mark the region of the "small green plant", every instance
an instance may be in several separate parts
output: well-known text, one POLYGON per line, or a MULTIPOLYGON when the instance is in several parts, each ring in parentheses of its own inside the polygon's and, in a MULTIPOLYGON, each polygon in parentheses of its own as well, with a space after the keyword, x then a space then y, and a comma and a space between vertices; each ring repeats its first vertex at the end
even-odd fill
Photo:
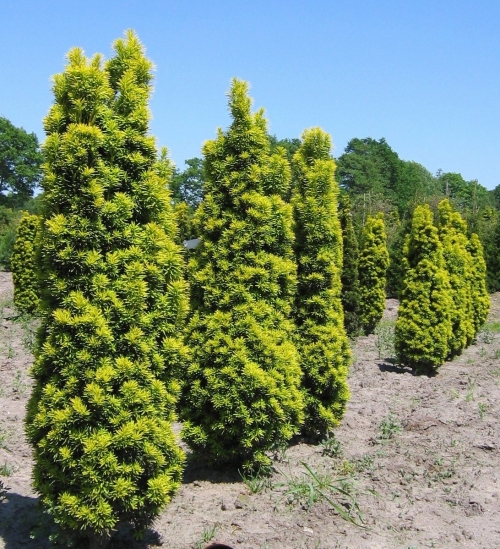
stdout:
POLYGON ((6 499, 8 489, 4 484, 2 480, 0 478, 0 502, 6 499))
POLYGON ((27 385, 23 380, 22 377, 22 373, 19 369, 15 374, 14 380, 12 384, 12 389, 13 393, 20 395, 22 395, 25 393, 28 386, 27 385))
POLYGON ((335 458, 341 458, 343 455, 343 450, 340 441, 336 439, 333 434, 325 439, 320 443, 322 450, 322 455, 324 455, 335 458))
POLYGON ((479 332, 477 336, 477 341, 485 344, 489 344, 493 342, 494 336, 494 332, 492 331, 488 325, 484 325, 482 329, 479 332))
POLYGON ((395 348, 395 320, 382 319, 376 327, 374 332, 377 337, 376 342, 376 346, 378 353, 378 359, 387 359, 392 360, 396 357, 395 348))
POLYGON ((8 440, 10 437, 11 433, 7 430, 0 427, 0 448, 5 448, 5 444, 8 440))
POLYGON ((475 378, 468 377, 466 391, 466 395, 465 399, 467 403, 475 399, 475 391, 477 382, 475 378))
POLYGON ((398 417, 391 412, 390 412, 382 420, 379 426, 379 430, 378 441, 384 442, 393 439, 396 435, 402 431, 402 426, 400 421, 398 417))
POLYGON ((254 494, 259 493, 265 489, 271 486, 269 475, 267 470, 260 469, 255 473, 250 472, 246 474, 240 471, 240 475, 244 483, 250 491, 250 492, 254 494))
POLYGON ((8 353, 7 357, 10 359, 14 358, 15 355, 14 350, 11 344, 12 343, 9 343, 8 348, 8 353))
MULTIPOLYGON (((494 352, 494 358, 498 360, 499 358, 500 360, 500 349, 496 349, 494 352)), ((498 369, 499 370, 500 372, 500 369, 498 369)))
POLYGON ((362 527, 363 517, 349 478, 334 478, 331 473, 319 473, 315 471, 305 462, 300 463, 305 469, 300 476, 286 474, 280 471, 286 480, 274 486, 285 490, 277 502, 276 506, 283 501, 290 505, 300 505, 308 511, 315 503, 322 501, 326 502, 345 520, 362 527))
POLYGON ((7 464, 5 461, 3 465, 0 465, 0 476, 7 476, 7 477, 12 475, 14 471, 13 467, 7 464))
POLYGON ((36 340, 36 335, 38 324, 36 318, 29 314, 23 312, 15 321, 20 325, 22 332, 22 336, 21 340, 24 348, 30 353, 34 353, 36 340))
POLYGON ((202 549, 205 543, 210 542, 216 535, 219 529, 220 525, 217 523, 206 527, 201 534, 201 538, 197 541, 195 545, 195 549, 202 549))
POLYGON ((488 408, 487 404, 482 402, 479 402, 478 405, 479 414, 481 419, 484 419, 485 416, 488 408))
POLYGON ((460 395, 460 394, 458 390, 454 388, 453 387, 450 391, 450 394, 453 399, 458 399, 460 395))

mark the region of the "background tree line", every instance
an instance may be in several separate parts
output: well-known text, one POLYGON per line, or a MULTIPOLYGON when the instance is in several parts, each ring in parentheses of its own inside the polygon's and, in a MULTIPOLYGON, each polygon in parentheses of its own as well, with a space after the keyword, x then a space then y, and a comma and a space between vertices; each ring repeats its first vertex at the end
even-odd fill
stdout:
MULTIPOLYGON (((411 215, 417 205, 428 204, 435 215, 438 203, 444 198, 448 198, 451 204, 465 219, 470 233, 477 233, 483 246, 487 268, 488 290, 492 292, 500 290, 500 185, 489 191, 476 180, 467 181, 458 173, 439 171, 434 175, 418 162, 402 160, 384 138, 378 139, 369 138, 353 138, 336 160, 337 166, 336 177, 341 189, 341 195, 349 197, 355 234, 359 240, 368 216, 383 212, 386 228, 391 264, 387 278, 387 292, 389 296, 398 297, 401 289, 402 266, 401 257, 404 240, 410 229, 411 215)), ((0 266, 8 270, 17 227, 22 212, 39 213, 40 199, 34 195, 42 177, 42 157, 36 135, 16 127, 6 118, 0 117, 0 266)), ((171 186, 172 198, 181 241, 196 237, 197 233, 193 221, 194 214, 202 200, 205 175, 202 158, 186 159, 184 168, 175 168, 171 186)), ((279 139, 273 135, 268 135, 272 151, 281 146, 290 162, 300 146, 300 139, 279 139)), ((286 199, 291 200, 294 181, 286 199)))

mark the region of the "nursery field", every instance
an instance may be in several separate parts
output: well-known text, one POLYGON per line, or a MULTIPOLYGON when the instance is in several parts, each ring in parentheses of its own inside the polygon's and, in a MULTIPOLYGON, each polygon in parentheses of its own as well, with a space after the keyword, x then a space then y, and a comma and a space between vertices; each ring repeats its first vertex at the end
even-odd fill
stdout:
MULTIPOLYGON (((238 471, 214 471, 188 459, 182 487, 142 542, 133 542, 125 531, 113 543, 112 548, 143 548, 200 549, 215 541, 243 549, 334 549, 389 549, 452 548, 497 549, 500 545, 500 292, 492 296, 491 316, 475 342, 458 359, 444 363, 436 377, 414 376, 410 370, 393 365, 392 332, 398 302, 387 299, 385 315, 376 335, 359 338, 354 346, 354 359, 349 378, 351 396, 345 417, 334 438, 317 446, 299 440, 290 447, 276 449, 271 477, 242 477, 238 471)), ((18 317, 12 305, 12 282, 10 273, 0 273, 0 480, 5 489, 0 494, 0 549, 46 549, 51 528, 37 509, 37 499, 31 488, 31 449, 24 437, 23 420, 31 383, 27 373, 31 364, 32 326, 18 317)))

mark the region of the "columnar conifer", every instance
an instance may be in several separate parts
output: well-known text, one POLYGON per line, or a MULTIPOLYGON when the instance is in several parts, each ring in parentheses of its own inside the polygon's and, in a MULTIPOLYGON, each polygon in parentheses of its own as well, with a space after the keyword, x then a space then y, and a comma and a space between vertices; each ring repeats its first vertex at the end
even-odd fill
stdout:
POLYGON ((375 217, 369 216, 363 229, 361 241, 361 248, 359 262, 359 281, 360 285, 359 310, 360 323, 366 335, 371 333, 382 317, 385 309, 385 297, 386 275, 389 264, 389 256, 386 243, 386 235, 383 214, 379 213, 375 217))
POLYGON ((353 224, 349 196, 346 194, 340 198, 339 217, 342 231, 343 243, 343 264, 341 278, 342 289, 341 294, 341 298, 344 314, 344 323, 347 333, 351 337, 356 337, 359 333, 360 328, 359 321, 359 275, 358 271, 359 255, 359 248, 353 224))
POLYGON ((11 266, 14 285, 14 302, 17 308, 23 313, 34 314, 37 310, 39 301, 35 263, 35 241, 40 221, 40 217, 25 212, 21 218, 17 230, 16 239, 11 258, 11 266))
POLYGON ((297 326, 297 342, 303 374, 302 384, 306 408, 306 417, 303 432, 311 437, 326 436, 339 422, 343 415, 349 395, 347 377, 350 358, 349 342, 345 331, 341 299, 342 245, 342 234, 338 216, 338 185, 334 179, 335 164, 330 155, 331 145, 330 136, 318 127, 303 132, 301 146, 292 158, 295 183, 292 201, 294 208, 296 241, 295 248, 298 269, 297 274, 298 281, 295 305, 295 318, 297 326))
POLYGON ((443 254, 450 281, 454 303, 453 314, 453 335, 450 341, 450 356, 459 355, 467 345, 471 343, 474 337, 474 316, 470 282, 471 257, 467 249, 468 241, 466 233, 466 224, 460 214, 452 209, 450 202, 446 199, 439 203, 439 233, 443 248, 443 254))
POLYGON ((470 293, 472 298, 473 312, 474 336, 480 330, 487 318, 490 308, 490 298, 487 290, 486 281, 486 266, 483 254, 483 247, 477 234, 473 233, 468 241, 467 249, 471 257, 471 263, 469 280, 470 282, 470 293))
POLYGON ((449 343, 452 336, 452 322, 453 302, 448 274, 437 229, 433 224, 432 213, 428 205, 423 205, 416 208, 413 217, 411 231, 406 238, 403 254, 404 270, 403 286, 395 331, 395 343, 397 356, 400 362, 413 368, 420 373, 433 373, 445 361, 449 353, 449 343))
POLYGON ((104 65, 100 55, 87 59, 79 48, 70 50, 65 72, 54 77, 55 102, 44 122, 47 135, 45 144, 44 213, 38 266, 43 284, 42 324, 33 372, 35 384, 28 408, 27 433, 35 449, 34 484, 46 509, 78 547, 103 547, 112 530, 121 522, 131 522, 139 532, 155 518, 180 484, 183 458, 171 428, 179 383, 171 380, 185 352, 179 337, 187 305, 185 284, 180 277, 183 256, 173 241, 175 232, 166 181, 173 170, 164 153, 158 162, 154 138, 148 135, 148 102, 151 90, 152 66, 136 36, 129 30, 125 39, 114 43, 115 56, 104 65))
POLYGON ((293 325, 290 318, 296 285, 296 267, 293 257, 292 209, 283 200, 290 182, 290 168, 283 149, 270 154, 266 123, 262 109, 252 114, 247 82, 234 79, 229 92, 229 106, 233 121, 226 133, 219 129, 217 138, 204 144, 206 179, 203 202, 198 213, 201 242, 190 265, 192 281, 192 299, 195 311, 186 334, 192 351, 192 361, 185 378, 181 411, 184 420, 183 437, 197 454, 215 462, 236 462, 246 468, 264 466, 270 463, 265 451, 288 440, 298 431, 303 419, 303 403, 300 388, 300 371, 297 351, 292 341, 293 325))

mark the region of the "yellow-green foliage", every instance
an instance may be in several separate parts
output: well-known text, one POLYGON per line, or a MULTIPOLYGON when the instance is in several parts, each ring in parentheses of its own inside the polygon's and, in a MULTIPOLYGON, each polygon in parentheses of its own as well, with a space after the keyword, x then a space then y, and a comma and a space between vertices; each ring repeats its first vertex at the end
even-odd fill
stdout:
POLYGON ((467 345, 471 343, 475 335, 474 326, 474 320, 473 297, 471 293, 470 275, 471 269, 471 256, 467 249, 468 243, 466 223, 458 212, 454 211, 446 198, 439 205, 439 234, 443 249, 443 254, 450 281, 454 304, 452 322, 453 335, 450 341, 450 356, 459 355, 467 345))
POLYGON ((366 335, 371 333, 382 317, 385 309, 385 295, 386 275, 389 264, 389 256, 386 243, 386 235, 383 214, 379 213, 375 217, 369 216, 363 229, 361 241, 361 247, 359 261, 359 282, 360 286, 359 299, 359 314, 360 324, 366 335))
POLYGON ((398 358, 401 363, 410 366, 420 373, 432 373, 445 361, 449 353, 449 343, 452 336, 452 321, 453 303, 451 288, 437 228, 433 224, 432 214, 427 204, 416 208, 413 216, 411 233, 407 236, 403 251, 404 279, 395 331, 395 345, 398 358))
POLYGON ((304 377, 302 383, 306 408, 306 416, 303 432, 310 436, 324 437, 338 424, 344 413, 349 394, 347 383, 348 366, 350 361, 349 341, 345 331, 341 299, 342 245, 342 234, 337 212, 339 185, 334 181, 335 164, 330 155, 331 145, 330 136, 317 127, 303 132, 301 145, 293 158, 293 165, 295 185, 292 201, 294 208, 296 242, 295 249, 298 269, 297 273, 298 283, 295 304, 295 318, 297 326, 297 343, 304 377))
POLYGON ((486 281, 486 266, 483 254, 483 248, 481 243, 477 234, 473 233, 470 238, 467 249, 471 257, 471 264, 469 280, 470 282, 470 293, 472 298, 474 329, 474 336, 480 330, 487 318, 490 308, 490 298, 487 290, 486 281))
POLYGON ((353 224, 350 201, 349 197, 346 193, 341 199, 339 209, 339 219, 342 231, 343 245, 343 262, 341 278, 342 289, 341 294, 341 298, 344 314, 344 323, 348 337, 354 337, 358 336, 360 331, 358 309, 359 311, 359 248, 353 224))
POLYGON ((45 120, 44 222, 38 264, 42 289, 42 321, 38 350, 32 373, 36 383, 28 406, 27 434, 34 447, 34 485, 44 505, 77 547, 89 547, 108 537, 120 522, 131 522, 139 531, 152 522, 180 485, 184 458, 171 428, 179 385, 173 378, 186 355, 179 337, 187 306, 185 282, 181 279, 182 253, 173 240, 175 229, 166 182, 173 169, 164 154, 158 162, 154 138, 148 135, 149 103, 153 67, 132 31, 114 44, 115 56, 104 64, 100 55, 88 60, 80 49, 71 49, 65 71, 54 78, 55 102, 45 120))
POLYGON ((35 240, 40 220, 38 216, 25 212, 21 218, 17 230, 16 239, 11 258, 11 266, 14 285, 14 302, 17 308, 23 313, 34 314, 37 310, 39 301, 35 263, 35 240))
POLYGON ((194 313, 187 330, 187 337, 192 353, 192 361, 185 378, 181 410, 184 421, 183 437, 197 454, 205 460, 220 462, 235 462, 249 468, 267 465, 270 461, 264 452, 285 442, 297 433, 303 420, 303 403, 300 387, 300 371, 297 351, 292 341, 293 325, 290 319, 296 283, 296 268, 293 258, 292 209, 283 200, 290 183, 290 168, 283 149, 270 155, 266 121, 262 109, 252 114, 247 82, 234 79, 229 92, 229 106, 233 121, 226 133, 219 129, 217 138, 204 144, 206 179, 204 197, 197 218, 201 241, 190 264, 194 313))

